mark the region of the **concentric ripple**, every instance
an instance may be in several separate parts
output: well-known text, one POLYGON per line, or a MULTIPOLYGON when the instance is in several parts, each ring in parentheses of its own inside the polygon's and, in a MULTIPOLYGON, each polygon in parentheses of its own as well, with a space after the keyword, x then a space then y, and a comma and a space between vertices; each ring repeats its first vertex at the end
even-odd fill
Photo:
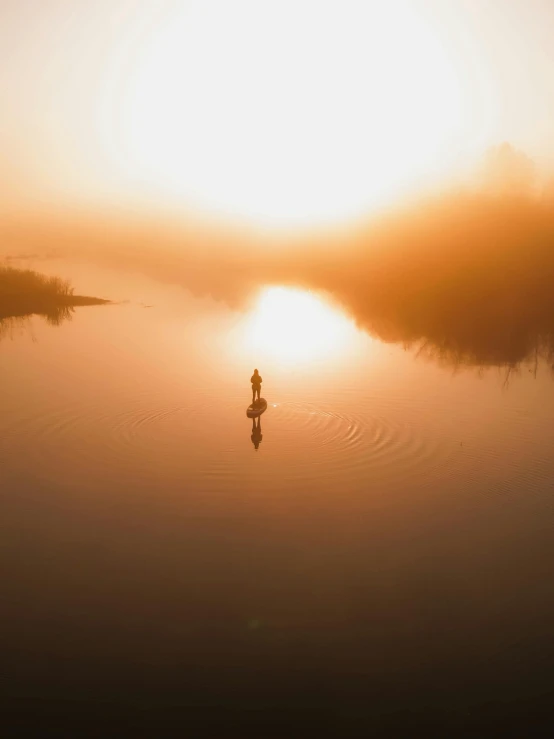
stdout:
MULTIPOLYGON (((78 400, 45 404, 15 418, 4 434, 3 453, 9 453, 10 440, 29 449, 28 457, 47 476, 62 474, 64 470, 78 470, 85 475, 113 474, 151 475, 193 476, 196 483, 220 490, 241 480, 252 479, 252 447, 250 422, 245 423, 243 413, 245 402, 243 397, 213 397, 210 393, 194 391, 180 397, 154 392, 114 399, 78 400)), ((256 461, 256 475, 271 472, 272 481, 327 486, 358 487, 370 484, 415 484, 436 474, 447 462, 452 450, 451 443, 416 420, 418 415, 396 406, 373 405, 368 401, 343 409, 337 399, 335 403, 286 402, 271 404, 261 420, 263 439, 256 461)))
POLYGON ((314 473, 313 463, 325 467, 325 474, 340 475, 344 482, 358 480, 392 480, 401 481, 408 478, 413 481, 416 477, 431 473, 447 462, 450 446, 441 441, 439 436, 431 433, 422 426, 400 420, 398 412, 385 415, 382 411, 378 414, 367 408, 352 412, 341 412, 313 404, 284 403, 275 408, 276 420, 291 430, 288 442, 287 456, 295 456, 294 452, 304 447, 308 456, 297 455, 296 465, 303 468, 296 473, 306 478, 314 473))

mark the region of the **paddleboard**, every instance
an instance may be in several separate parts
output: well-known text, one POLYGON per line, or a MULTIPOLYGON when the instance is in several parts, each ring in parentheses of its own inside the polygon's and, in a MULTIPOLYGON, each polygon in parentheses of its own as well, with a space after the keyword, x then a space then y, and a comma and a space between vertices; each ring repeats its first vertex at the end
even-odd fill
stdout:
POLYGON ((257 404, 251 404, 247 409, 247 415, 249 418, 253 418, 262 414, 267 408, 267 401, 263 398, 259 398, 261 399, 255 403, 257 404))

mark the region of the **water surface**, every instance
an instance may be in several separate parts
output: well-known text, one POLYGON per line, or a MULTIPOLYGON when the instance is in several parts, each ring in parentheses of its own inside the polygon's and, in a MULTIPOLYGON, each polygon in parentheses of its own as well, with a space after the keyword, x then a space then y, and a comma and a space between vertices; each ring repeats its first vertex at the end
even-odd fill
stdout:
POLYGON ((0 427, 3 648, 17 694, 90 697, 147 696, 149 700, 185 700, 190 705, 332 705, 339 713, 357 710, 372 701, 384 708, 436 703, 458 705, 552 689, 554 596, 552 592, 554 463, 553 384, 549 367, 523 368, 508 378, 502 369, 452 371, 372 338, 323 298, 290 287, 262 286, 246 311, 135 275, 63 264, 80 292, 124 301, 115 305, 82 308, 57 328, 35 317, 0 342, 0 385, 3 389, 0 427), (251 399, 249 379, 257 366, 269 408, 260 421, 262 440, 256 450, 246 409, 251 399))

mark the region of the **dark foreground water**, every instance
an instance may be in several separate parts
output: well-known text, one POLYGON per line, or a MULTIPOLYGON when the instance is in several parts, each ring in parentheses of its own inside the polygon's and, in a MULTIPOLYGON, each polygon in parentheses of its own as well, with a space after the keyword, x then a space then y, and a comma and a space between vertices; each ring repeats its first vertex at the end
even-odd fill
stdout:
POLYGON ((4 710, 16 726, 30 721, 40 736, 59 727, 72 735, 146 734, 278 736, 355 732, 388 726, 395 736, 449 732, 474 716, 505 716, 554 689, 554 422, 554 381, 548 367, 524 368, 516 375, 495 369, 452 372, 372 339, 320 298, 288 288, 263 288, 246 312, 138 277, 65 265, 80 292, 124 300, 121 304, 77 309, 72 320, 54 328, 38 318, 6 330, 0 345, 1 638, 4 710), (244 412, 251 399, 249 379, 256 365, 269 406, 256 430, 244 412))

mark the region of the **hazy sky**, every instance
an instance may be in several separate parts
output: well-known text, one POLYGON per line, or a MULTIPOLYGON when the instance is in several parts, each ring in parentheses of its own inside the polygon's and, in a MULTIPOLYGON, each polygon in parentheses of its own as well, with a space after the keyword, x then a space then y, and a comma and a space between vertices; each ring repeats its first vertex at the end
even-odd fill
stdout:
POLYGON ((208 0, 92 0, 0 0, 0 154, 5 192, 49 191, 52 198, 107 201, 139 196, 164 204, 194 206, 266 223, 290 224, 332 221, 367 211, 419 186, 437 183, 446 173, 468 166, 489 146, 507 140, 545 166, 554 161, 554 2, 550 0, 208 0))

